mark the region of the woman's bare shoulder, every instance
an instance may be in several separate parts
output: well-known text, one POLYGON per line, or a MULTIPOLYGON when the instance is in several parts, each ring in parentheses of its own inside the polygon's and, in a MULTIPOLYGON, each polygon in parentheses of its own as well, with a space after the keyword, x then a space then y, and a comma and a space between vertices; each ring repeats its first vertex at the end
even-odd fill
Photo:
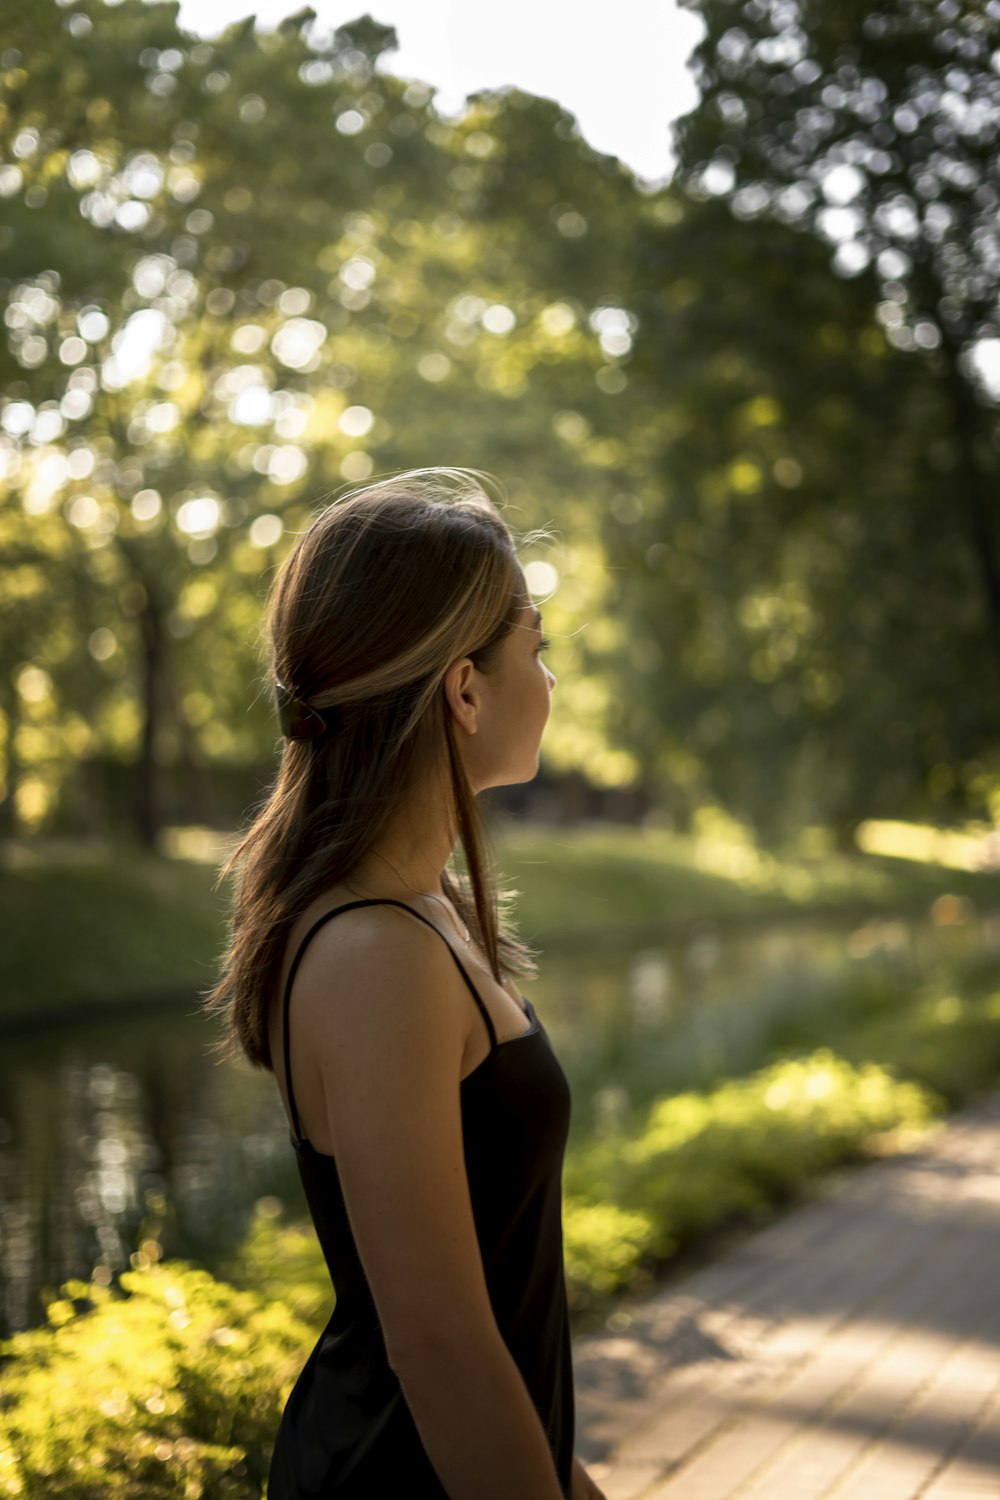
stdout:
POLYGON ((291 928, 284 965, 288 969, 298 954, 306 936, 313 933, 299 960, 299 972, 325 966, 334 955, 341 961, 382 959, 390 966, 418 952, 431 952, 447 948, 447 943, 419 914, 405 904, 370 898, 359 898, 350 892, 336 887, 312 903, 291 928))
MULTIPOLYGON (((317 1046, 352 1040, 362 1046, 377 1035, 383 1048, 392 1037, 412 1041, 414 1028, 435 1030, 461 1043, 468 1025, 461 999, 464 987, 446 939, 407 908, 390 905, 356 906, 330 917, 313 934, 298 963, 294 980, 296 1023, 317 1046)), ((359 898, 333 890, 301 916, 290 935, 282 988, 304 937, 326 913, 359 898)))

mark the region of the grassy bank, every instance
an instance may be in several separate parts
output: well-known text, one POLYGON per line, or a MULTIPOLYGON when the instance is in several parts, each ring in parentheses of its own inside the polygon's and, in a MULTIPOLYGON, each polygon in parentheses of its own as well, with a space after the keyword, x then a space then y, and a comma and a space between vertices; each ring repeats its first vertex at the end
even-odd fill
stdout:
POLYGON ((785 919, 797 915, 925 912, 944 894, 985 907, 1000 906, 1000 874, 975 873, 915 860, 861 853, 822 852, 810 856, 774 855, 724 831, 695 838, 660 830, 594 827, 571 830, 512 826, 499 829, 498 849, 503 876, 520 892, 519 909, 524 934, 545 946, 578 942, 581 935, 612 942, 621 934, 706 920, 730 922, 785 919))
MULTIPOLYGON (((568 830, 506 825, 498 841, 503 876, 520 892, 518 906, 523 932, 543 949, 586 943, 625 943, 698 920, 730 922, 785 919, 799 914, 926 911, 943 896, 984 909, 1000 904, 1000 877, 866 854, 778 858, 729 837, 686 838, 662 831, 615 828, 568 830)), ((0 868, 0 895, 8 937, 0 950, 0 1024, 157 996, 186 996, 210 984, 224 932, 226 898, 212 888, 221 845, 178 837, 173 857, 155 857, 130 848, 7 846, 0 868)))
POLYGON ((213 889, 214 869, 203 863, 159 858, 130 849, 101 848, 35 856, 31 851, 0 868, 0 904, 4 913, 6 940, 0 947, 0 1024, 154 997, 190 994, 210 984, 224 929, 225 902, 213 889))

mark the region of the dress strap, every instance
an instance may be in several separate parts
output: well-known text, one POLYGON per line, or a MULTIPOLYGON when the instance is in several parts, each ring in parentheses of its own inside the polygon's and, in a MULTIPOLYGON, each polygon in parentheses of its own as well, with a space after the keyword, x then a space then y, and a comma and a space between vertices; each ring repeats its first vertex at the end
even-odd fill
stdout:
POLYGON ((330 910, 317 919, 303 937, 297 949, 287 978, 283 1000, 282 1034, 286 1091, 296 1141, 302 1139, 299 1119, 293 1091, 290 1058, 290 1027, 289 1016, 292 985, 308 945, 319 930, 331 919, 344 912, 360 908, 385 905, 398 907, 408 912, 437 934, 448 949, 482 1015, 490 1039, 491 1051, 497 1044, 496 1032, 490 1014, 457 953, 431 921, 407 904, 390 898, 372 898, 353 901, 330 910))

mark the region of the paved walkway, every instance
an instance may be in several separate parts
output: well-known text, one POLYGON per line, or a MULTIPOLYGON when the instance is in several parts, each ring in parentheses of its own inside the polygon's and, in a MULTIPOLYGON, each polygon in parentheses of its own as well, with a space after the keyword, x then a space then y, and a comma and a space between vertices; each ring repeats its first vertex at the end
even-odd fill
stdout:
POLYGON ((611 1500, 971 1500, 1000 1499, 1000 1095, 957 1117, 921 1150, 858 1169, 820 1198, 753 1236, 712 1264, 636 1307, 627 1328, 579 1341, 576 1351, 580 1453, 611 1500))

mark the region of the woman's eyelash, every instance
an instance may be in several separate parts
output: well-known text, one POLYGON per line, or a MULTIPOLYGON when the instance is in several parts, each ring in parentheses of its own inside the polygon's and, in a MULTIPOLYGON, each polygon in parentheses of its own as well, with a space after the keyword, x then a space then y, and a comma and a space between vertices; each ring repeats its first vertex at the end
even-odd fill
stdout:
POLYGON ((539 642, 538 649, 540 651, 545 651, 549 649, 551 645, 550 639, 546 636, 542 636, 539 642))

